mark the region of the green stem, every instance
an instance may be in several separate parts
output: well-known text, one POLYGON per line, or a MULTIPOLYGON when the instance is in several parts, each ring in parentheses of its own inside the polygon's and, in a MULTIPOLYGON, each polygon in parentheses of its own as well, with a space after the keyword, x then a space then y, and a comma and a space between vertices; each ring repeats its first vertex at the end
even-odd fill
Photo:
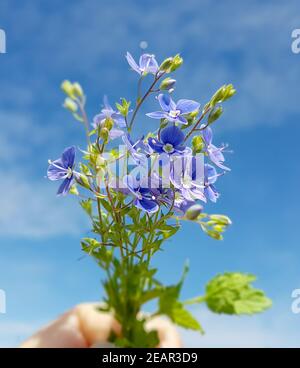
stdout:
POLYGON ((164 74, 164 73, 158 76, 156 75, 153 82, 150 86, 146 93, 144 95, 137 103, 134 111, 128 128, 129 132, 131 131, 135 118, 141 106, 151 92, 153 92, 152 90, 155 85, 158 81, 164 74))

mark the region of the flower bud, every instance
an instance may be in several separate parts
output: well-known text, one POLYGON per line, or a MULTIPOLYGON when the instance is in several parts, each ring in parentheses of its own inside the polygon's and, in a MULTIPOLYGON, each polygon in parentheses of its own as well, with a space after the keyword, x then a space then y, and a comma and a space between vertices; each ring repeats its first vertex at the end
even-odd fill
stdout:
POLYGON ((173 59, 172 64, 170 70, 172 72, 179 68, 183 63, 183 59, 181 58, 179 54, 177 54, 173 59))
POLYGON ((77 105, 71 98, 67 97, 64 102, 63 106, 68 110, 73 113, 75 113, 77 111, 78 107, 77 105))
POLYGON ((185 214, 185 217, 189 220, 196 220, 201 213, 203 209, 204 208, 200 205, 196 204, 188 208, 188 209, 185 214))
POLYGON ((224 98, 224 95, 226 91, 226 87, 225 85, 220 88, 219 89, 213 96, 211 100, 212 107, 213 106, 214 106, 218 103, 222 102, 224 98))
POLYGON ((166 59, 165 59, 160 66, 159 70, 166 72, 170 72, 170 69, 172 65, 173 59, 174 58, 170 57, 166 59))
POLYGON ((172 79, 168 77, 169 78, 165 78, 161 83, 159 87, 160 90, 169 90, 173 89, 174 85, 175 85, 176 81, 175 79, 172 79))
POLYGON ((224 101, 232 97, 236 92, 236 91, 233 86, 234 85, 230 84, 226 86, 226 91, 225 89, 224 97, 223 101, 224 101))
POLYGON ((68 80, 64 80, 61 85, 61 88, 63 92, 71 98, 74 98, 73 86, 71 82, 68 80))
POLYGON ((87 189, 90 189, 90 184, 88 179, 86 175, 82 174, 80 174, 76 179, 77 183, 87 189))
POLYGON ((79 97, 83 97, 83 91, 81 86, 78 82, 74 82, 76 83, 73 83, 72 88, 73 86, 73 93, 79 97))
POLYGON ((113 127, 114 124, 113 119, 109 118, 107 118, 104 120, 103 127, 109 130, 110 131, 113 127))
POLYGON ((216 108, 211 111, 208 117, 208 124, 212 124, 215 121, 221 116, 223 112, 223 108, 220 106, 216 108))
POLYGON ((100 138, 102 138, 104 142, 107 142, 109 137, 109 130, 107 128, 103 128, 101 129, 99 134, 100 138))
POLYGON ((222 215, 210 215, 210 219, 214 221, 215 223, 219 223, 218 224, 227 226, 232 224, 232 222, 228 216, 222 215))
POLYGON ((200 136, 194 136, 192 140, 192 145, 193 153, 198 153, 202 152, 203 149, 205 144, 203 138, 200 136))

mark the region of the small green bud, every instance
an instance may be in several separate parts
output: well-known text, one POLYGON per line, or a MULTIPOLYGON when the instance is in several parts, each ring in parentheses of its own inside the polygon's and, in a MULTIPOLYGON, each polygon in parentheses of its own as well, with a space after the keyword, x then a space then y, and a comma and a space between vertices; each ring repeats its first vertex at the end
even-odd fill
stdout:
POLYGON ((74 183, 70 189, 69 193, 75 195, 77 195, 78 197, 79 193, 76 185, 74 183))
POLYGON ((172 65, 173 59, 174 58, 170 57, 166 59, 165 59, 160 66, 159 70, 166 72, 170 72, 170 69, 172 65))
POLYGON ((80 174, 78 178, 76 180, 78 184, 88 189, 90 189, 90 184, 88 179, 86 175, 80 174))
POLYGON ((72 83, 68 80, 64 80, 61 85, 61 88, 63 92, 71 98, 72 98, 76 97, 74 96, 73 87, 72 83))
POLYGON ((223 240, 223 236, 217 231, 212 230, 208 230, 206 231, 207 235, 208 235, 212 238, 216 240, 223 240))
POLYGON ((74 82, 76 83, 73 83, 73 93, 79 97, 83 97, 83 90, 81 86, 78 82, 74 82))
POLYGON ((114 123, 113 119, 109 118, 106 118, 104 122, 103 127, 106 128, 110 131, 113 127, 114 123))
POLYGON ((211 111, 208 117, 208 124, 212 124, 215 121, 221 116, 223 112, 223 108, 220 106, 216 108, 211 111))
POLYGON ((211 106, 215 106, 218 103, 224 102, 225 101, 232 97, 236 92, 232 84, 228 84, 230 85, 223 85, 213 96, 210 103, 211 103, 211 106))
POLYGON ((71 98, 67 97, 64 102, 63 107, 64 107, 68 110, 73 113, 76 113, 77 109, 78 111, 78 107, 77 105, 71 98))
POLYGON ((161 83, 159 87, 160 90, 168 90, 173 89, 174 85, 175 85, 176 81, 175 79, 172 79, 168 77, 164 79, 161 83))
POLYGON ((217 91, 213 96, 211 100, 211 105, 214 106, 218 103, 222 102, 224 97, 224 95, 226 91, 226 87, 225 85, 218 89, 217 91))
POLYGON ((183 59, 181 58, 179 54, 177 54, 173 59, 172 64, 170 70, 172 72, 179 68, 183 63, 183 59))
POLYGON ((236 91, 233 86, 234 85, 230 84, 226 86, 226 88, 223 101, 224 101, 230 98, 234 95, 235 95, 236 91))
POLYGON ((109 137, 109 130, 107 128, 103 128, 101 129, 99 134, 100 138, 102 138, 104 142, 107 142, 109 137))
POLYGON ((216 223, 227 226, 232 224, 232 222, 228 216, 222 215, 211 215, 209 216, 211 220, 215 221, 215 223, 216 223))
POLYGON ((217 224, 219 225, 215 225, 213 228, 214 230, 220 233, 224 232, 225 230, 225 226, 223 225, 217 224))
POLYGON ((186 211, 185 216, 188 220, 196 220, 201 213, 203 209, 204 208, 200 205, 196 204, 192 206, 186 211))
POLYGON ((127 99, 123 98, 121 100, 121 104, 117 103, 116 104, 117 109, 118 109, 122 116, 123 115, 125 118, 128 114, 130 105, 131 105, 131 102, 126 100, 127 99))
POLYGON ((203 149, 205 144, 203 139, 202 136, 194 136, 192 140, 192 145, 193 153, 198 153, 202 152, 203 149))

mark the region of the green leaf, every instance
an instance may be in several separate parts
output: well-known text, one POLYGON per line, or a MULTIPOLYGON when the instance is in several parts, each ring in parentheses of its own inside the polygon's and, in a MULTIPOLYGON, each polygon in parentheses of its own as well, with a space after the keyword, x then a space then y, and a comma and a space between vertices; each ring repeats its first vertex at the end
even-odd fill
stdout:
POLYGON ((92 217, 92 199, 87 199, 89 200, 82 200, 80 203, 81 206, 87 214, 91 217, 92 217))
POLYGON ((250 284, 256 280, 255 275, 238 273, 226 273, 223 275, 219 275, 209 282, 206 288, 206 294, 205 298, 208 308, 212 311, 219 314, 240 315, 244 314, 249 315, 262 312, 271 307, 272 301, 266 297, 263 291, 256 289, 250 284))
POLYGON ((173 322, 180 326, 184 328, 193 330, 198 331, 203 334, 204 330, 203 329, 199 323, 188 310, 183 307, 182 303, 179 303, 173 308, 171 318, 173 322))

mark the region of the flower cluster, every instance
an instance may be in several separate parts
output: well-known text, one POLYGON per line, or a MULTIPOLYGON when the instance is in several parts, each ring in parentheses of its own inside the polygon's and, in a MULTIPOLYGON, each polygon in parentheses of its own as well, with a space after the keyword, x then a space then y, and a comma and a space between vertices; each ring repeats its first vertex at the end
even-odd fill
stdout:
POLYGON ((66 95, 64 105, 85 128, 87 148, 81 150, 83 161, 75 165, 75 147, 66 148, 59 159, 49 162, 48 179, 62 181, 56 194, 63 195, 71 193, 79 196, 81 206, 91 219, 93 232, 97 238, 83 238, 82 249, 97 259, 98 264, 107 272, 108 278, 104 283, 107 310, 113 310, 123 329, 122 340, 114 338, 114 342, 121 346, 155 346, 158 338, 144 329, 144 321, 137 317, 143 303, 155 298, 159 298, 159 308, 154 315, 166 313, 174 322, 186 327, 201 331, 201 326, 189 313, 178 299, 183 279, 178 285, 165 287, 154 278, 156 271, 149 266, 152 256, 161 249, 163 242, 178 231, 182 221, 191 221, 200 225, 203 231, 215 239, 222 240, 222 234, 231 223, 227 216, 206 214, 203 207, 208 201, 216 202, 220 195, 216 185, 218 179, 230 170, 225 164, 226 145, 217 147, 213 142, 212 126, 223 113, 222 103, 234 95, 235 91, 231 84, 222 86, 202 108, 199 102, 189 99, 173 99, 176 80, 168 76, 183 64, 180 54, 167 58, 160 65, 153 54, 143 54, 137 63, 129 52, 126 57, 130 67, 138 76, 138 94, 135 102, 131 102, 123 98, 113 107, 105 96, 101 110, 90 123, 85 108, 86 98, 80 84, 63 81, 62 89, 66 95), (135 135, 134 126, 143 115, 150 129, 141 138, 135 135), (154 112, 143 111, 144 101, 152 97, 157 107, 154 112), (144 84, 149 77, 151 79, 146 88, 144 84))

